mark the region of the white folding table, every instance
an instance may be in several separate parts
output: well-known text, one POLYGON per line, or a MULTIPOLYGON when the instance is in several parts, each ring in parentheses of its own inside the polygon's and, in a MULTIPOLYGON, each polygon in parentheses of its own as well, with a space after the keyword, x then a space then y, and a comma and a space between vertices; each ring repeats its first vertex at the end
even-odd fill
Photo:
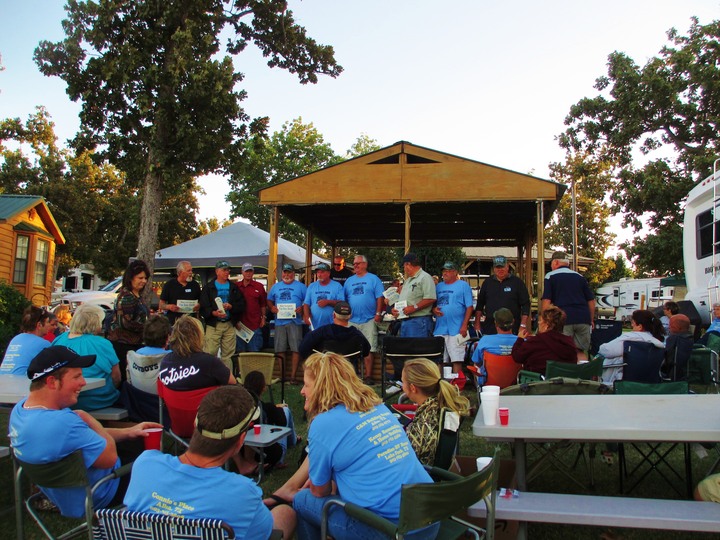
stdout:
MULTIPOLYGON (((15 404, 27 396, 29 393, 30 380, 25 376, 17 375, 4 374, 0 376, 0 404, 15 404)), ((105 385, 105 379, 101 378, 85 378, 86 384, 82 389, 83 391, 101 387, 105 385)))

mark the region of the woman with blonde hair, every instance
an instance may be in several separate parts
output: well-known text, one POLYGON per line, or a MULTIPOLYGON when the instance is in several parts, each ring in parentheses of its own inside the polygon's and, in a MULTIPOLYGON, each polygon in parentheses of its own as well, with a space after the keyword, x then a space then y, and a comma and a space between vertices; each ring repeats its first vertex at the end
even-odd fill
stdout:
MULTIPOLYGON (((305 409, 310 419, 308 457, 301 470, 306 468, 309 474, 308 487, 295 493, 293 504, 298 516, 297 533, 299 540, 318 539, 323 505, 331 497, 354 503, 393 521, 399 520, 400 494, 402 484, 432 482, 430 477, 418 460, 400 424, 372 389, 362 383, 355 373, 352 364, 335 353, 315 353, 305 361, 304 384, 301 393, 305 398, 305 409)), ((385 539, 385 535, 347 515, 341 507, 333 507, 329 515, 329 536, 346 540, 385 539)), ((434 524, 405 536, 414 539, 435 538, 440 524, 434 524)), ((287 497, 287 491, 278 491, 287 497)))
POLYGON ((105 378, 105 386, 81 392, 78 398, 76 408, 89 411, 112 406, 117 402, 120 394, 118 388, 121 382, 121 375, 118 357, 110 341, 101 336, 105 312, 99 305, 83 304, 77 308, 70 322, 69 331, 59 335, 52 344, 65 346, 81 355, 96 355, 95 363, 82 370, 84 378, 105 378))
POLYGON ((457 387, 442 379, 439 366, 427 358, 421 358, 405 362, 402 374, 402 383, 403 391, 408 398, 418 405, 414 418, 406 430, 407 436, 421 463, 432 466, 434 462, 440 429, 439 425, 442 409, 448 409, 460 416, 468 416, 470 404, 468 399, 460 395, 457 387))
POLYGON ((173 390, 182 391, 192 390, 229 384, 236 384, 236 380, 226 365, 216 356, 203 352, 204 333, 201 322, 193 317, 184 315, 176 321, 169 339, 168 346, 171 350, 161 361, 158 377, 165 386, 173 390))

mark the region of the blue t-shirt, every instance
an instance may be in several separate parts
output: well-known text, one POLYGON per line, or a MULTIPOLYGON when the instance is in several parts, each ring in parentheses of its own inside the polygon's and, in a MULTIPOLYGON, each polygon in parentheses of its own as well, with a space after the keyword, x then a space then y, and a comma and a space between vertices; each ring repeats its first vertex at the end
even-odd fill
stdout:
MULTIPOLYGON (((107 443, 105 439, 95 432, 75 413, 69 409, 51 410, 22 408, 27 399, 23 399, 13 408, 9 423, 9 437, 15 452, 20 460, 35 464, 54 462, 80 449, 88 472, 88 480, 92 485, 121 465, 119 458, 112 469, 99 469, 91 466, 105 449, 107 443)), ((51 501, 57 505, 64 516, 73 517, 84 517, 85 488, 41 488, 51 501)), ((114 479, 101 485, 92 497, 95 508, 106 508, 112 500, 117 490, 119 479, 114 479)))
POLYGON ((556 306, 562 309, 567 314, 566 325, 579 324, 591 324, 591 317, 588 302, 595 298, 586 279, 578 273, 566 267, 561 267, 545 275, 544 292, 542 298, 549 300, 556 306))
POLYGON ((478 342, 475 350, 472 356, 472 361, 475 363, 481 363, 485 350, 493 354, 504 355, 510 355, 512 351, 513 346, 517 340, 517 336, 513 334, 485 334, 478 342))
POLYGON ((110 341, 100 336, 85 334, 71 338, 68 331, 59 336, 53 341, 53 345, 59 345, 66 346, 80 355, 96 354, 96 360, 93 365, 82 369, 84 378, 104 378, 106 384, 102 387, 84 391, 79 396, 75 408, 89 411, 111 406, 118 400, 120 393, 113 383, 111 375, 112 368, 119 363, 117 355, 110 341))
MULTIPOLYGON (((276 306, 279 304, 286 304, 290 303, 295 305, 295 308, 302 306, 306 297, 307 287, 299 281, 294 280, 288 284, 282 281, 275 283, 268 294, 268 300, 272 302, 276 306)), ((275 323, 275 327, 290 324, 303 325, 302 317, 296 315, 295 319, 280 319, 276 318, 275 323)))
POLYGON ((383 297, 384 288, 380 279, 375 275, 371 273, 367 273, 361 277, 354 275, 347 279, 344 286, 344 290, 345 300, 350 304, 352 311, 352 315, 350 321, 357 324, 363 324, 374 318, 377 311, 377 299, 383 297))
POLYGON ((178 457, 151 450, 142 453, 134 462, 132 474, 124 501, 130 511, 140 511, 189 518, 203 518, 222 519, 234 529, 237 538, 252 540, 267 540, 272 532, 273 520, 271 513, 262 502, 262 490, 249 478, 226 471, 220 467, 200 468, 181 463, 178 457))
POLYGON ((314 485, 321 486, 332 480, 336 482, 339 495, 343 500, 357 504, 390 520, 397 521, 399 517, 401 485, 406 484, 433 482, 419 461, 401 425, 385 405, 381 404, 364 413, 349 413, 344 405, 340 404, 328 411, 317 415, 311 423, 308 436, 309 472, 310 479, 314 485))
MULTIPOLYGON (((224 304, 229 303, 230 291, 230 281, 220 284, 216 279, 215 284, 218 295, 221 299, 224 304)), ((226 310, 226 315, 218 320, 223 321, 229 320, 229 315, 226 310)))
POLYGON ((323 299, 328 300, 344 300, 344 294, 342 285, 331 279, 327 285, 323 285, 318 281, 311 283, 307 290, 303 303, 310 306, 312 326, 316 329, 333 322, 333 315, 334 306, 329 305, 322 308, 317 305, 318 301, 323 299))
POLYGON ((8 345, 0 369, 0 374, 4 374, 27 375, 27 369, 32 359, 43 349, 50 346, 50 342, 34 334, 26 333, 22 333, 15 336, 8 345))
POLYGON ((437 299, 437 307, 442 310, 443 315, 436 318, 434 333, 435 336, 446 335, 451 336, 459 334, 468 308, 474 307, 472 291, 468 283, 461 280, 456 280, 453 284, 448 284, 444 282, 440 282, 436 287, 437 299))

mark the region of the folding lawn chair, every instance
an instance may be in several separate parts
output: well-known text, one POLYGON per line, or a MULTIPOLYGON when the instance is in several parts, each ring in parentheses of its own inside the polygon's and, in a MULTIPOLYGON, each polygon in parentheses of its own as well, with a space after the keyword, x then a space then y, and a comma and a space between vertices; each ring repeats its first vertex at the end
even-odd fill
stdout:
POLYGON ((522 365, 514 361, 511 355, 497 355, 484 350, 483 357, 483 364, 487 372, 486 385, 495 385, 503 389, 516 383, 518 374, 521 369, 522 365))
POLYGON ((591 334, 590 356, 597 356, 600 345, 607 343, 622 335, 622 321, 603 319, 595 319, 594 323, 594 327, 591 334))
POLYGON ((433 483, 405 484, 401 487, 400 514, 398 523, 392 522, 363 507, 338 499, 329 499, 323 507, 320 538, 326 538, 334 532, 328 528, 329 511, 334 506, 341 506, 348 515, 385 534, 390 538, 403 539, 408 532, 440 522, 441 526, 435 539, 442 540, 458 539, 468 534, 479 540, 480 536, 474 526, 454 518, 454 514, 466 509, 477 501, 483 500, 487 509, 486 530, 482 530, 486 539, 493 540, 495 528, 495 507, 498 465, 495 457, 489 465, 480 471, 465 477, 437 468, 429 468, 431 477, 441 479, 433 483))
POLYGON ((601 381, 603 366, 603 358, 598 358, 589 362, 578 364, 553 361, 547 361, 545 379, 550 379, 558 377, 574 378, 586 380, 601 381))
POLYGON ((224 521, 212 519, 190 518, 151 513, 135 512, 124 510, 113 510, 103 509, 96 512, 96 522, 93 528, 94 539, 101 540, 218 540, 226 539, 230 540, 236 538, 234 530, 224 521))
POLYGON ((87 476, 87 471, 81 450, 78 450, 57 461, 43 464, 30 464, 22 461, 13 453, 14 467, 14 483, 17 539, 24 539, 23 528, 23 506, 49 540, 63 540, 84 535, 93 540, 93 535, 90 527, 93 517, 93 494, 103 483, 113 480, 130 472, 132 463, 120 467, 91 486, 87 476), (23 481, 26 477, 32 484, 46 488, 71 488, 83 489, 85 493, 85 510, 82 523, 72 528, 59 536, 54 536, 42 516, 42 512, 35 509, 34 504, 44 496, 40 490, 30 494, 27 498, 23 498, 23 481))
MULTIPOLYGON (((619 485, 621 494, 631 493, 653 471, 659 474, 681 497, 685 495, 670 479, 669 474, 682 482, 687 481, 688 485, 692 486, 691 477, 686 479, 674 469, 672 465, 667 459, 669 455, 679 444, 683 444, 686 469, 685 474, 691 475, 691 470, 689 466, 689 459, 690 443, 658 443, 629 443, 640 454, 641 460, 628 472, 625 444, 619 444, 619 454, 620 468, 619 485), (637 477, 634 483, 626 491, 624 484, 626 479, 637 477), (665 468, 666 474, 660 467, 665 468)), ((688 382, 684 381, 652 384, 629 381, 623 379, 614 383, 615 394, 652 394, 656 395, 675 394, 687 394, 689 390, 688 382)), ((685 494, 691 498, 692 492, 685 494)))
POLYGON ((274 403, 274 398, 272 389, 274 384, 280 383, 281 387, 281 402, 284 403, 284 363, 279 355, 273 353, 253 352, 236 353, 232 358, 234 375, 238 381, 238 383, 242 383, 247 374, 253 371, 260 371, 264 376, 270 397, 271 402, 274 403), (273 375, 276 359, 280 359, 281 371, 281 378, 274 378, 273 375))
MULTIPOLYGON (((333 352, 342 356, 352 363, 361 378, 365 378, 363 357, 362 352, 362 338, 359 336, 353 336, 346 340, 326 340, 321 343, 320 351, 314 352, 333 352)), ((370 376, 373 374, 367 374, 370 376)))
POLYGON ((404 364, 407 360, 418 358, 427 358, 439 364, 443 359, 445 346, 443 337, 439 336, 424 338, 412 338, 389 336, 384 337, 381 359, 381 395, 383 400, 387 399, 385 386, 386 378, 386 368, 388 360, 392 363, 394 370, 394 381, 400 380, 401 375, 404 364))
MULTIPOLYGON (((594 487, 594 465, 595 447, 591 444, 587 458, 584 443, 579 443, 572 464, 568 463, 569 459, 565 457, 573 445, 567 441, 550 442, 527 445, 537 456, 528 468, 527 476, 528 482, 549 468, 554 468, 584 489, 588 487, 571 473, 582 459, 588 474, 590 487, 594 487)), ((501 395, 522 395, 531 397, 535 395, 602 395, 611 393, 611 388, 599 381, 585 380, 574 378, 559 377, 542 381, 518 384, 501 390, 501 395)))
POLYGON ((167 388, 158 377, 157 386, 160 399, 159 406, 159 412, 162 424, 165 425, 162 419, 164 403, 170 418, 170 428, 165 431, 178 443, 185 447, 189 446, 189 440, 195 429, 194 423, 200 403, 205 395, 219 386, 186 391, 178 391, 167 388))
POLYGON ((623 356, 623 380, 627 381, 649 383, 659 383, 662 381, 661 366, 664 360, 664 349, 656 347, 651 343, 632 341, 626 341, 622 344, 624 349, 623 356))

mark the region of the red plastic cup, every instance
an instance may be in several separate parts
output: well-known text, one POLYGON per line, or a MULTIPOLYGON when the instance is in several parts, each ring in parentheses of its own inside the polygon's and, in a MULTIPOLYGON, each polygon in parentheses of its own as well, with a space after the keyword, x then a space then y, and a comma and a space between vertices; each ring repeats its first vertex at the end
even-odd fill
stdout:
POLYGON ((261 425, 259 424, 255 424, 253 428, 254 430, 254 434, 256 435, 260 435, 261 431, 261 425))
POLYGON ((500 422, 501 425, 504 426, 508 425, 509 421, 509 410, 510 409, 502 407, 498 409, 500 422))
POLYGON ((143 431, 148 434, 144 439, 144 444, 145 450, 160 450, 161 446, 161 442, 163 430, 162 428, 148 428, 143 431))

